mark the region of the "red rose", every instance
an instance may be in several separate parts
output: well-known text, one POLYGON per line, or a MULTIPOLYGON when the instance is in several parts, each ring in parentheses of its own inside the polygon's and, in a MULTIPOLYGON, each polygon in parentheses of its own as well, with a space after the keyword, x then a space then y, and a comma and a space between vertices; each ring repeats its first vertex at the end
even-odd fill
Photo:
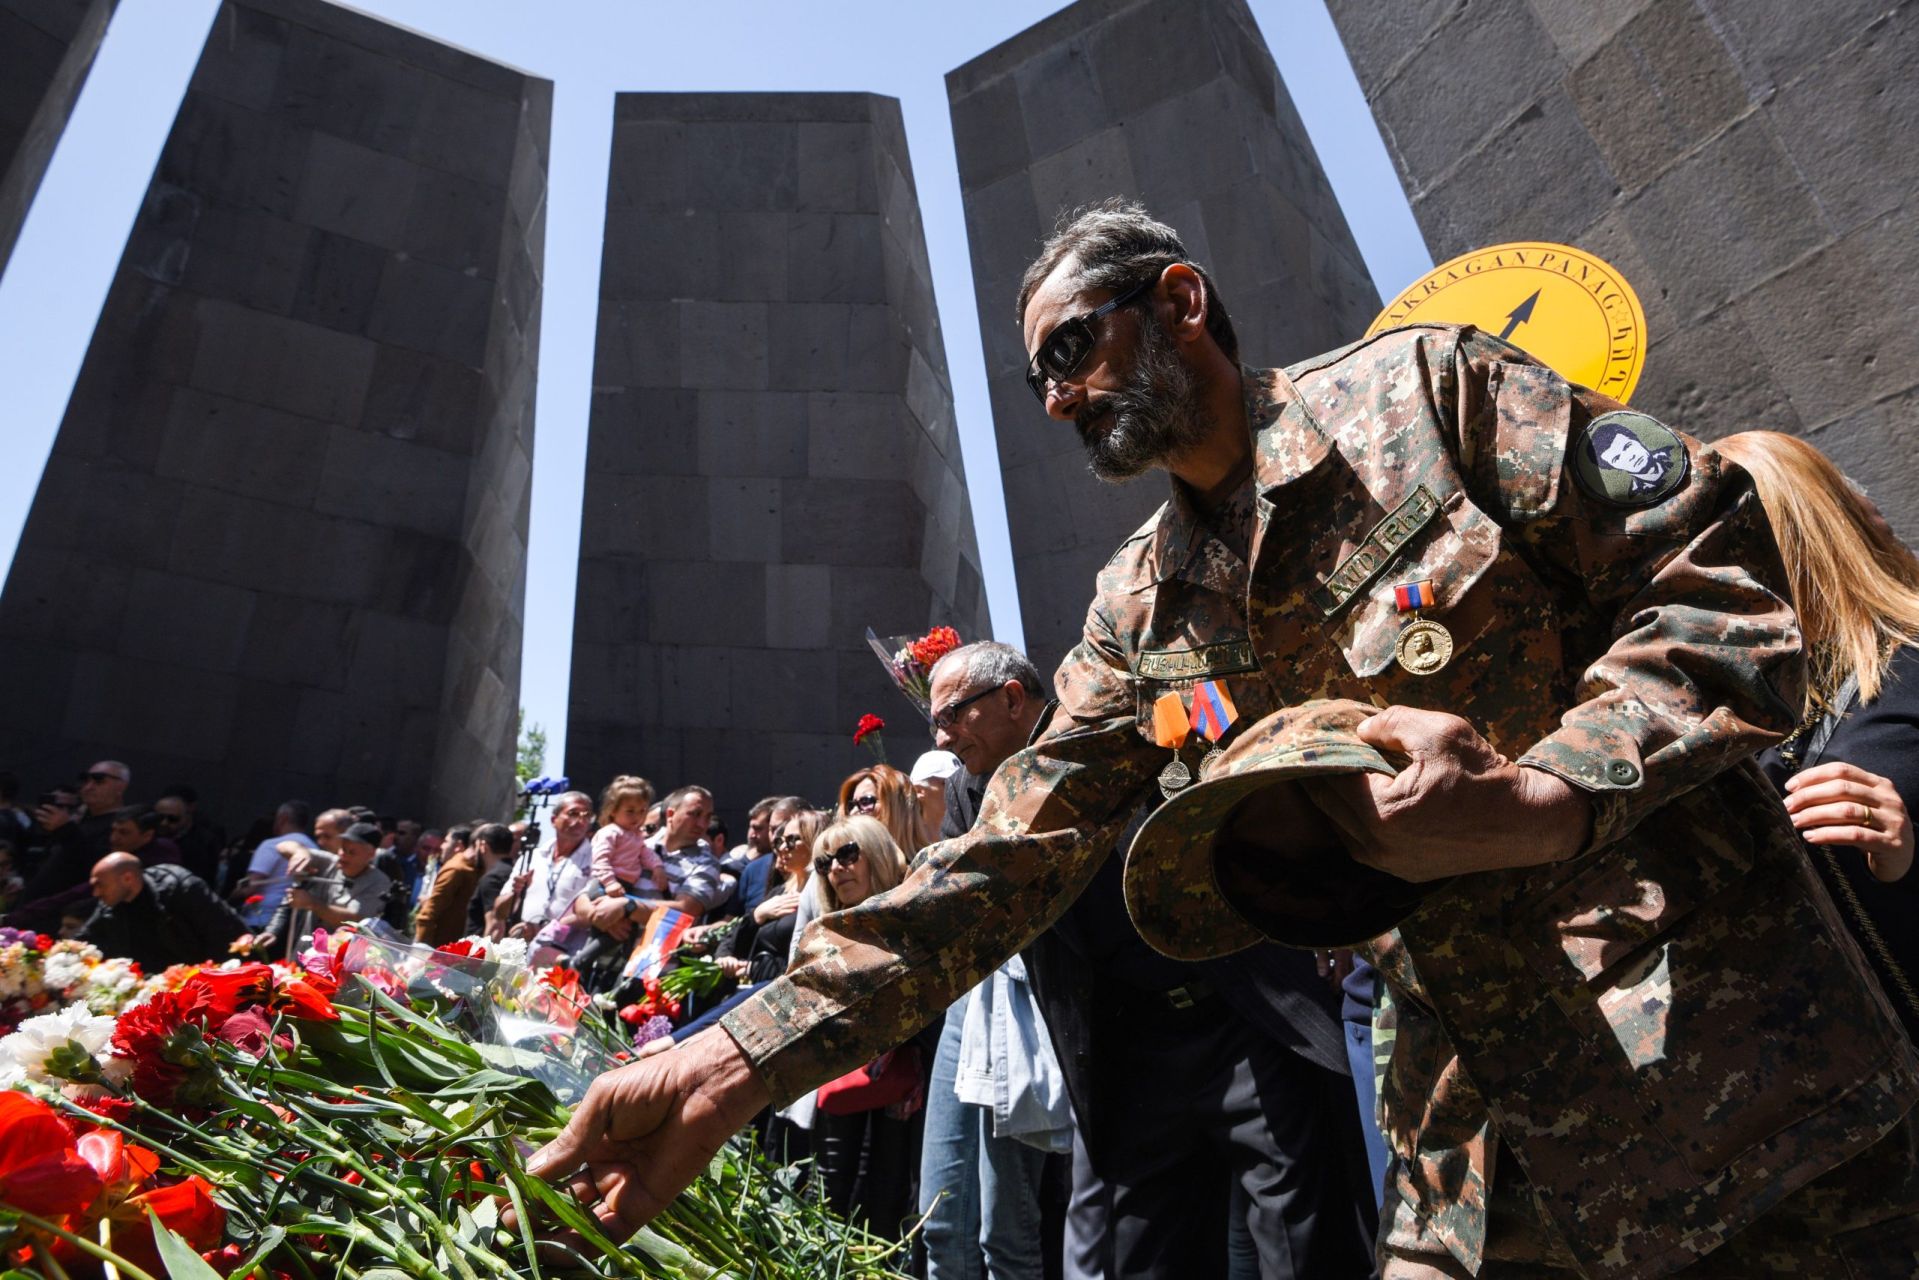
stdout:
POLYGON ((885 726, 884 720, 875 715, 870 713, 862 715, 857 725, 854 740, 856 745, 860 744, 866 736, 883 730, 885 726))

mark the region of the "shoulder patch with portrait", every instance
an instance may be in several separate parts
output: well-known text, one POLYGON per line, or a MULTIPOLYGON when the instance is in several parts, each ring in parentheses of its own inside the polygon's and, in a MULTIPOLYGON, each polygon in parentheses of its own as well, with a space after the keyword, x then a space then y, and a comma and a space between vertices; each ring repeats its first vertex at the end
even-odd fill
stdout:
POLYGON ((1688 472, 1689 456, 1683 440, 1673 430, 1648 415, 1622 409, 1592 419, 1573 448, 1570 461, 1575 481, 1587 495, 1612 505, 1627 507, 1649 506, 1665 499, 1680 488, 1688 472))

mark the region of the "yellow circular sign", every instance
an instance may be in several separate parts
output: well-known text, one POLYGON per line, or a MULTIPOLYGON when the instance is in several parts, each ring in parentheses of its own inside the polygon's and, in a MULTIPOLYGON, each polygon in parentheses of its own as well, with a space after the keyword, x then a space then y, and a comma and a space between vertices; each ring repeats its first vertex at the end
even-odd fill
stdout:
POLYGON ((1469 323, 1521 347, 1568 379, 1625 403, 1642 371, 1646 339, 1644 310, 1629 284, 1608 263, 1589 253, 1565 245, 1526 242, 1493 246, 1465 254, 1437 267, 1395 299, 1381 312, 1366 334, 1407 323, 1469 323))

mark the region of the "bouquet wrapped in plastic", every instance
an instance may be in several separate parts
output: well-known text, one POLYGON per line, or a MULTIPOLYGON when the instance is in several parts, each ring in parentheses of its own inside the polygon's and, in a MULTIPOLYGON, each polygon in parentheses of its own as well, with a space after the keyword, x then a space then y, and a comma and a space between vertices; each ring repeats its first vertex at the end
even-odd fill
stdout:
POLYGON ((882 639, 869 627, 866 633, 867 641, 886 669, 895 686, 917 707, 923 718, 931 721, 930 673, 939 659, 963 644, 958 634, 951 626, 936 626, 923 636, 896 636, 882 639))

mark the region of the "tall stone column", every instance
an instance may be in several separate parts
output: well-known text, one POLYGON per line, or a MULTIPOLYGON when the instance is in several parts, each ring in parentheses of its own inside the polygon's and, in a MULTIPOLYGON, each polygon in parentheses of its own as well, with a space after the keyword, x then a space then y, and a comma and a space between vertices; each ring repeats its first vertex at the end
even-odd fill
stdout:
POLYGON ((118 0, 0 0, 0 272, 5 268, 26 215, 89 72, 118 0))
POLYGON ((1165 478, 1156 473, 1116 488, 1090 477, 1073 427, 1048 420, 1022 379, 1026 358, 1015 313, 1019 277, 1062 211, 1115 195, 1135 198, 1180 231, 1190 250, 1213 274, 1241 338, 1243 360, 1256 366, 1288 363, 1358 338, 1379 308, 1379 298, 1265 44, 1243 0, 1081 0, 948 74, 947 83, 1027 649, 1046 671, 1077 641, 1099 568, 1165 497, 1165 478))
POLYGON ((1442 260, 1486 244, 1519 239, 1562 240, 1608 258, 1632 284, 1644 303, 1651 343, 1633 404, 1703 437, 1759 427, 1804 434, 1863 481, 1907 538, 1919 537, 1919 465, 1910 446, 1919 390, 1919 159, 1909 141, 1919 118, 1919 16, 1908 6, 1865 0, 1810 4, 1784 0, 1546 0, 1382 5, 1363 0, 1329 0, 1329 6, 1434 257, 1442 260))
POLYGON ((551 84, 319 0, 229 0, 219 11, 117 271, 0 599, 0 668, 9 674, 0 759, 39 780, 109 755, 132 765, 137 797, 177 779, 197 783, 220 818, 238 824, 291 795, 444 821, 503 811, 512 789, 551 84))
POLYGON ((969 639, 984 637, 989 621, 920 216, 897 102, 866 94, 620 94, 613 137, 578 590, 566 761, 574 779, 597 788, 615 773, 641 772, 663 789, 692 781, 712 788, 729 814, 774 791, 830 800, 841 778, 868 758, 850 737, 863 712, 884 716, 895 763, 908 768, 927 736, 863 642, 864 629, 903 633, 951 623, 969 639))

